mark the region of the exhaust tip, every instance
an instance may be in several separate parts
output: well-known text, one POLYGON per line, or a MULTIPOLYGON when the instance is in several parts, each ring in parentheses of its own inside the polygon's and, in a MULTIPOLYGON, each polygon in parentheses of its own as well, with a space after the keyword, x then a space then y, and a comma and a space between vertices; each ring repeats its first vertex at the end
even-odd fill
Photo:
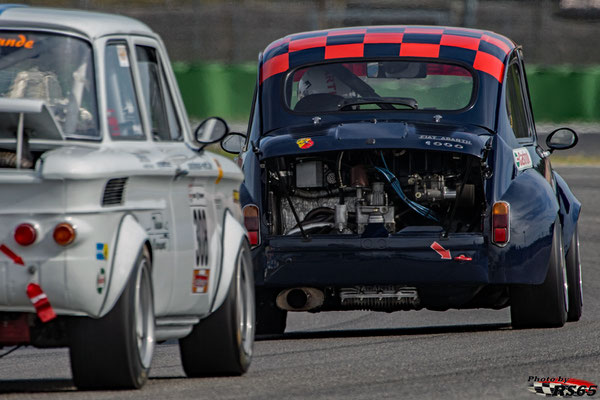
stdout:
POLYGON ((287 294, 286 299, 288 304, 293 308, 300 309, 304 307, 307 303, 309 298, 307 293, 301 289, 291 289, 287 294))
POLYGON ((299 288, 292 288, 281 291, 277 296, 276 303, 279 308, 288 311, 308 311, 322 306, 324 299, 324 293, 318 289, 306 287, 301 287, 299 288))

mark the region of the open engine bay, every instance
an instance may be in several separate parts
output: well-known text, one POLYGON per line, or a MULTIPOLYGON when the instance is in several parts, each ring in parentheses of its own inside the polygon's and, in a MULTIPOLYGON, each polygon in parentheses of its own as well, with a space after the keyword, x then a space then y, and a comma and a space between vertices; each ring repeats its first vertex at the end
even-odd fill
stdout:
POLYGON ((396 233, 408 226, 443 226, 445 233, 462 232, 481 232, 485 203, 480 162, 478 158, 463 153, 401 149, 376 149, 329 152, 300 156, 286 156, 267 159, 265 165, 267 176, 267 221, 271 235, 360 235, 370 237, 382 237, 396 233))

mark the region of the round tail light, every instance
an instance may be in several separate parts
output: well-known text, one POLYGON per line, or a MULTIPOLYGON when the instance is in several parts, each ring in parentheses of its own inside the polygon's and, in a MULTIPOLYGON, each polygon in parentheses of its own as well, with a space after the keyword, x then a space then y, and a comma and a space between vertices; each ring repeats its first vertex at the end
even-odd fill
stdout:
POLYGON ((53 238, 57 244, 63 246, 67 246, 75 240, 76 234, 74 227, 68 223, 59 223, 55 228, 53 234, 53 238))
POLYGON ((14 238, 15 242, 22 246, 28 246, 34 243, 37 237, 37 232, 34 226, 28 223, 22 223, 15 228, 14 234, 14 238))

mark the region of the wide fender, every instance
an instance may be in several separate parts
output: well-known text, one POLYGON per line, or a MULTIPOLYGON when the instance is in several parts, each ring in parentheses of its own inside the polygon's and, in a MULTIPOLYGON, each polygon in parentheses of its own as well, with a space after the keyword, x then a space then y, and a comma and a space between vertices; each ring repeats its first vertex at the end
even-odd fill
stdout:
POLYGON ((557 172, 553 171, 556 184, 556 188, 560 209, 560 216, 562 227, 563 242, 565 247, 565 254, 569 250, 573 233, 577 224, 581 209, 581 204, 572 192, 562 177, 557 172))
POLYGON ((136 265, 137 260, 145 243, 148 239, 147 233, 134 216, 130 214, 126 214, 121 220, 118 228, 109 276, 107 280, 108 286, 104 302, 101 308, 99 317, 106 315, 114 306, 120 297, 136 265))
POLYGON ((243 225, 227 210, 224 217, 222 243, 223 252, 218 286, 211 308, 211 313, 215 311, 222 305, 226 298, 235 272, 237 259, 243 240, 246 240, 246 231, 243 225))
POLYGON ((510 236, 509 243, 504 247, 499 247, 493 244, 489 244, 490 263, 493 267, 493 275, 492 282, 497 283, 510 283, 539 284, 543 282, 547 273, 551 250, 554 225, 559 211, 558 201, 552 187, 540 173, 533 169, 528 169, 519 174, 511 183, 500 199, 509 203, 510 209, 510 236))

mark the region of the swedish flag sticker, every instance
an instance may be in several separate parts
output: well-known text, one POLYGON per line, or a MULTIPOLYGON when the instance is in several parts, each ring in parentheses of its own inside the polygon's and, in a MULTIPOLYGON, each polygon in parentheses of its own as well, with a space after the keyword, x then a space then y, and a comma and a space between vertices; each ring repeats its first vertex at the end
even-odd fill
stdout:
POLYGON ((97 260, 107 260, 108 258, 108 245, 104 243, 97 243, 96 246, 96 256, 97 260))

